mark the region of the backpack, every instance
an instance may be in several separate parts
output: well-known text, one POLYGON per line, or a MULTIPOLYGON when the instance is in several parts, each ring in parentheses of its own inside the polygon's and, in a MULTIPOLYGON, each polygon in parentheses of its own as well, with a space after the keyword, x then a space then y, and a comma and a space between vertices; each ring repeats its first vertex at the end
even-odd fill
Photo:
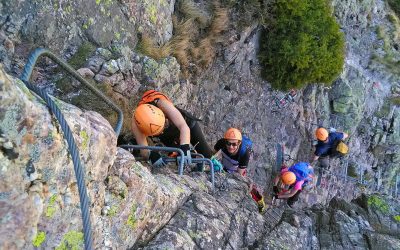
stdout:
POLYGON ((242 140, 241 144, 242 143, 239 153, 239 158, 245 155, 247 150, 248 150, 249 148, 250 152, 252 152, 252 148, 253 144, 252 140, 248 137, 244 135, 242 136, 242 140))
POLYGON ((296 181, 303 181, 304 179, 304 183, 303 185, 307 183, 313 179, 314 175, 314 171, 313 169, 308 163, 304 162, 299 162, 289 168, 288 170, 292 172, 296 175, 296 181))
POLYGON ((347 145, 341 140, 339 140, 335 148, 335 153, 340 156, 346 156, 344 155, 348 154, 349 149, 347 145))

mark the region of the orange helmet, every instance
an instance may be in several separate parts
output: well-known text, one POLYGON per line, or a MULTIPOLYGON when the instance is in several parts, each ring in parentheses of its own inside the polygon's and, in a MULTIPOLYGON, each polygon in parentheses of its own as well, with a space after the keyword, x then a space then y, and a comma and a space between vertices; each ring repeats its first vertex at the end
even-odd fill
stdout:
POLYGON ((230 128, 225 132, 224 137, 224 139, 238 140, 241 141, 242 139, 242 135, 240 131, 238 129, 234 128, 230 128))
POLYGON ((136 124, 142 133, 147 136, 154 136, 159 134, 163 131, 165 123, 165 116, 163 112, 157 107, 153 105, 149 104, 140 104, 136 109, 134 113, 134 119, 136 123, 136 124))
POLYGON ((328 131, 324 128, 318 128, 315 133, 316 136, 318 140, 323 141, 325 141, 328 137, 329 135, 328 131))
POLYGON ((295 183, 296 179, 296 175, 292 172, 290 171, 286 171, 288 172, 284 172, 281 176, 281 179, 284 184, 286 185, 290 185, 294 183, 295 183))

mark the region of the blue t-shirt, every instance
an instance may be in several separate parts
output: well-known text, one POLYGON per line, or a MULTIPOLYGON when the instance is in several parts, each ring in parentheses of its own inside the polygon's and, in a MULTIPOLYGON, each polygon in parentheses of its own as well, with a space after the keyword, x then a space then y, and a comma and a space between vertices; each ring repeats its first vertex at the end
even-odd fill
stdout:
POLYGON ((337 143, 338 140, 342 140, 344 136, 344 134, 339 132, 332 132, 334 133, 329 133, 328 140, 327 142, 319 141, 318 140, 318 144, 316 146, 315 155, 317 156, 324 157, 332 154, 333 152, 334 147, 337 143))

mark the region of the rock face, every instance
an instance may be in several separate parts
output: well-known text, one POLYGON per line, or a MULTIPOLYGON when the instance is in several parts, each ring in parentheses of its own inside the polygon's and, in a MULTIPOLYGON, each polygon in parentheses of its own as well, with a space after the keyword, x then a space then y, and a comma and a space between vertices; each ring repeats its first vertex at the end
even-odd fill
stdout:
MULTIPOLYGON (((128 248, 155 249, 216 249, 220 248, 237 249, 241 248, 268 249, 291 248, 295 249, 312 248, 336 249, 351 246, 362 249, 373 248, 397 249, 400 245, 399 235, 400 223, 398 218, 400 211, 399 204, 395 201, 386 200, 378 196, 364 196, 352 203, 334 198, 327 209, 317 206, 307 210, 288 210, 283 214, 284 206, 273 208, 269 205, 265 215, 259 214, 256 203, 250 198, 249 191, 250 180, 237 175, 217 174, 215 189, 212 193, 209 177, 204 173, 187 171, 183 176, 176 175, 176 164, 152 173, 127 151, 116 147, 116 139, 112 128, 106 120, 93 111, 84 111, 55 99, 72 129, 81 154, 90 200, 90 212, 92 224, 93 247, 112 249, 128 248)), ((1 248, 10 249, 59 248, 83 248, 83 240, 78 191, 65 143, 56 122, 42 102, 29 92, 20 80, 10 77, 2 68, 0 72, 1 130, 0 171, 2 181, 0 186, 1 248)))
POLYGON ((377 199, 384 203, 388 209, 390 203, 375 196, 369 197, 363 196, 351 203, 336 198, 332 200, 326 209, 316 206, 311 209, 300 212, 287 210, 283 215, 281 222, 267 235, 263 241, 264 249, 346 249, 397 249, 400 245, 400 240, 398 237, 398 222, 395 221, 394 216, 398 207, 392 205, 393 210, 380 210, 372 200, 377 199), (373 221, 377 221, 375 217, 379 217, 390 225, 397 224, 391 230, 387 231, 380 228, 377 224, 373 224, 373 221))
POLYGON ((8 70, 15 50, 19 52, 15 57, 26 56, 30 49, 41 46, 48 48, 57 54, 70 54, 75 52, 77 47, 84 41, 90 41, 101 46, 108 46, 114 43, 135 46, 137 42, 136 32, 144 32, 156 38, 155 40, 161 43, 166 42, 172 35, 172 15, 174 8, 175 0, 151 1, 131 1, 127 0, 119 1, 104 0, 90 1, 71 1, 70 0, 55 3, 40 1, 30 5, 23 1, 5 2, 0 4, 0 21, 1 29, 0 42, 5 45, 0 51, 0 57, 6 64, 8 70), (6 43, 2 42, 2 37, 6 37, 6 43))
MULTIPOLYGON (((11 78, 1 69, 1 117, 0 128, 5 138, 9 139, 19 156, 15 160, 1 150, 1 168, 2 218, 9 218, 4 222, 7 226, 2 233, 2 242, 6 242, 11 247, 23 248, 31 245, 32 238, 38 231, 57 232, 57 234, 47 235, 47 239, 54 242, 59 241, 61 236, 72 230, 80 231, 81 223, 78 217, 71 219, 75 214, 80 216, 79 201, 72 163, 69 157, 66 143, 60 131, 59 125, 53 122, 53 118, 45 107, 35 96, 31 94, 20 80, 11 78), (62 225, 62 230, 58 229, 60 225, 56 225, 51 221, 63 221, 68 224, 62 225)), ((75 107, 62 102, 57 102, 74 134, 81 153, 81 160, 85 168, 89 189, 89 195, 94 205, 98 207, 103 205, 105 187, 103 182, 107 175, 107 169, 114 160, 116 149, 108 146, 116 143, 116 138, 112 128, 108 122, 97 113, 90 111, 83 111, 75 107)), ((92 212, 97 212, 95 207, 92 212)))
POLYGON ((224 183, 227 189, 217 189, 217 191, 213 196, 203 192, 196 192, 190 198, 177 212, 171 220, 144 249, 217 249, 222 248, 237 249, 241 247, 253 245, 257 239, 261 236, 264 226, 264 219, 257 211, 255 202, 249 197, 247 184, 242 182, 241 177, 231 178, 227 176, 218 176, 217 183, 224 183))
MULTIPOLYGON (((399 207, 374 196, 361 198, 354 203, 346 203, 362 193, 378 192, 393 196, 400 164, 400 115, 398 100, 400 96, 399 47, 399 20, 384 1, 332 1, 333 11, 346 37, 346 60, 343 72, 330 87, 310 85, 282 104, 288 94, 273 90, 260 77, 260 69, 257 61, 258 25, 227 30, 215 50, 215 60, 202 74, 190 79, 183 79, 177 58, 169 57, 157 61, 134 50, 139 33, 146 33, 161 45, 172 37, 172 17, 175 1, 111 1, 107 0, 85 1, 68 1, 57 3, 46 1, 1 1, 0 6, 0 61, 3 65, 0 73, 0 248, 17 249, 82 247, 83 240, 78 191, 67 146, 59 126, 44 104, 16 78, 5 74, 16 75, 20 73, 32 48, 43 45, 70 61, 79 61, 78 72, 106 93, 123 108, 125 115, 123 136, 129 137, 130 116, 142 92, 150 87, 162 90, 180 107, 187 109, 203 120, 201 124, 210 144, 214 144, 228 127, 237 126, 254 141, 254 154, 248 170, 250 178, 268 191, 276 154, 275 143, 285 144, 287 153, 297 160, 309 161, 313 150, 312 141, 316 126, 334 127, 349 133, 350 154, 344 158, 331 161, 331 170, 334 174, 325 180, 320 188, 303 193, 296 211, 287 211, 280 220, 281 211, 278 207, 278 222, 270 219, 270 214, 259 215, 255 204, 248 195, 248 182, 237 176, 217 176, 217 192, 213 196, 208 176, 199 172, 177 177, 174 164, 159 173, 151 173, 146 164, 138 163, 130 153, 117 147, 117 139, 110 124, 115 123, 115 114, 110 114, 108 107, 89 94, 76 82, 65 77, 48 61, 41 62, 35 69, 32 80, 50 89, 73 132, 81 154, 89 194, 94 247, 112 249, 140 248, 149 249, 179 248, 190 249, 246 248, 263 249, 302 248, 329 249, 346 248, 399 249, 399 207), (345 176, 364 179, 362 183, 351 183, 338 177, 346 167, 345 176), (87 51, 82 58, 78 55, 87 41, 96 45, 92 52, 87 51), (328 208, 318 206, 302 211, 303 207, 316 203, 331 204, 328 208)), ((230 27, 239 27, 238 13, 232 10, 230 27)), ((198 7, 204 6, 203 1, 196 1, 198 7)))
MULTIPOLYGON (((0 125, 2 146, 0 152, 0 172, 2 181, 0 186, 1 220, 1 248, 33 249, 33 247, 52 248, 70 244, 72 239, 79 247, 83 242, 82 227, 78 192, 72 162, 58 124, 50 114, 45 105, 35 96, 30 93, 20 80, 10 77, 0 68, 0 114, 1 120, 0 125)), ((55 99, 73 132, 80 151, 80 157, 84 167, 90 203, 94 247, 106 246, 120 248, 125 248, 148 241, 163 225, 169 221, 176 211, 194 190, 209 191, 210 183, 204 175, 194 179, 187 177, 168 176, 163 174, 153 176, 148 169, 136 161, 130 153, 116 147, 116 137, 110 124, 96 112, 83 110, 55 99)))
MULTIPOLYGON (((158 61, 133 51, 132 45, 136 45, 136 33, 147 32, 161 45, 172 37, 172 14, 175 1, 99 1, 88 3, 84 1, 65 2, 51 6, 43 1, 34 6, 24 5, 19 2, 2 4, 2 32, 0 36, 0 57, 8 69, 18 74, 22 67, 32 39, 60 53, 67 58, 83 47, 82 40, 88 40, 102 47, 80 59, 79 72, 107 93, 123 109, 126 119, 122 135, 130 137, 130 117, 141 94, 147 89, 156 88, 166 93, 177 106, 188 109, 203 120, 202 124, 209 143, 213 145, 228 127, 237 126, 254 141, 254 156, 249 173, 263 187, 270 178, 276 143, 284 144, 291 157, 303 161, 310 161, 315 130, 317 126, 334 127, 351 135, 348 142, 351 152, 344 162, 332 161, 332 170, 343 172, 343 164, 350 167, 358 178, 363 172, 378 190, 389 192, 398 170, 398 148, 400 144, 398 105, 396 101, 399 96, 399 73, 393 66, 400 57, 398 41, 399 20, 383 1, 367 1, 361 5, 354 1, 332 1, 333 11, 346 37, 346 60, 343 72, 330 88, 311 85, 303 90, 299 90, 294 98, 283 105, 278 103, 287 94, 270 89, 269 85, 260 78, 260 69, 257 61, 258 29, 256 23, 248 27, 227 30, 222 37, 215 61, 206 71, 190 81, 182 78, 179 63, 174 57, 168 57, 158 61), (42 29, 32 29, 32 25, 39 25, 42 29), (56 12, 61 15, 50 15, 56 12)), ((98 111, 114 124, 116 115, 94 96, 89 94, 76 82, 71 92, 70 80, 61 84, 59 72, 54 72, 52 64, 46 64, 38 69, 33 80, 53 86, 55 94, 61 99, 83 108, 98 111)), ((234 18, 237 14, 233 9, 230 23, 234 26, 241 21, 234 18)))

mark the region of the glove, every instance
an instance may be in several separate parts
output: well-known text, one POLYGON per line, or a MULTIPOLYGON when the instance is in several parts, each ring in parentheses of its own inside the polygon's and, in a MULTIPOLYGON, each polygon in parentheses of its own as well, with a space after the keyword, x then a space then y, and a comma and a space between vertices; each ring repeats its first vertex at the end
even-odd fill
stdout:
POLYGON ((161 155, 157 152, 153 151, 151 151, 149 158, 151 163, 153 167, 163 167, 167 165, 167 164, 163 159, 161 155))
POLYGON ((276 195, 277 194, 279 193, 279 190, 277 186, 273 186, 273 191, 276 195))
POLYGON ((220 161, 219 161, 215 158, 211 158, 212 163, 213 163, 215 173, 216 172, 222 172, 223 166, 220 161))
POLYGON ((190 145, 188 144, 182 144, 184 145, 180 145, 179 147, 183 152, 185 156, 191 155, 190 154, 190 145))
MULTIPOLYGON (((183 151, 184 155, 183 157, 184 165, 188 165, 192 163, 191 158, 190 148, 189 144, 182 144, 184 145, 180 145, 179 148, 183 151)), ((177 157, 177 163, 179 164, 181 160, 181 156, 177 157)))
POLYGON ((329 128, 329 133, 333 133, 336 132, 336 129, 332 127, 329 128))

